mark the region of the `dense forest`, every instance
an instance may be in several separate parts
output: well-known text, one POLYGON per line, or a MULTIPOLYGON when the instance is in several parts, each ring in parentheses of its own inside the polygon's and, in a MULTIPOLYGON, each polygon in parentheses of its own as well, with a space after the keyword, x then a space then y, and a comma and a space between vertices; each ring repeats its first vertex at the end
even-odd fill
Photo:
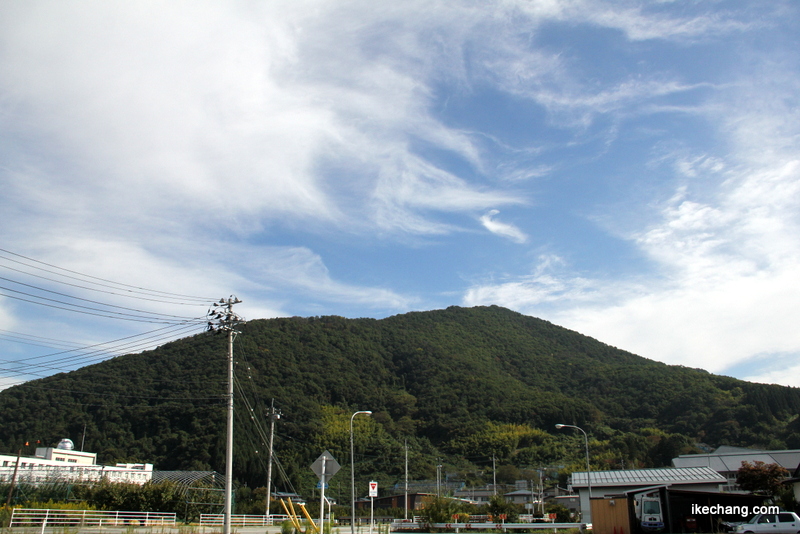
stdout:
MULTIPOLYGON (((767 448, 800 448, 800 389, 754 384, 685 367, 670 366, 639 357, 539 319, 493 306, 409 313, 380 320, 324 317, 255 320, 239 325, 235 342, 236 408, 234 474, 239 482, 252 488, 265 484, 267 413, 272 398, 282 415, 276 426, 275 450, 281 465, 278 488, 310 492, 316 480, 309 466, 326 448, 345 466, 349 465, 351 416, 355 410, 371 410, 374 414, 353 419, 358 478, 378 480, 384 489, 402 480, 407 445, 411 480, 432 479, 440 462, 448 476, 474 484, 490 481, 493 456, 498 467, 498 482, 512 481, 525 470, 545 467, 582 468, 583 438, 574 431, 554 429, 557 423, 575 424, 589 432, 592 463, 596 470, 668 465, 673 456, 723 444, 767 448)), ((208 333, 172 342, 152 351, 115 358, 99 364, 19 385, 0 392, 0 452, 16 452, 26 442, 52 446, 66 436, 99 455, 100 463, 149 462, 161 470, 224 470, 227 337, 208 333)), ((349 494, 349 474, 333 479, 331 491, 349 494)))

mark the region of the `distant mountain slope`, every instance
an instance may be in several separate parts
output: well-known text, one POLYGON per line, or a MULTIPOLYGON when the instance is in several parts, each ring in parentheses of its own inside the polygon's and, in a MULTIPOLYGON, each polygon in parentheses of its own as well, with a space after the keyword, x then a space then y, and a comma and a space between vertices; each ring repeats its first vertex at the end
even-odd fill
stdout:
MULTIPOLYGON (((276 448, 290 478, 299 486, 310 484, 309 464, 326 448, 348 463, 350 417, 354 410, 372 409, 373 418, 357 417, 357 446, 364 473, 377 473, 389 482, 399 477, 404 439, 412 447, 412 477, 431 476, 436 456, 445 456, 449 465, 468 476, 494 455, 503 463, 522 467, 579 461, 583 445, 573 433, 553 430, 557 422, 581 425, 592 435, 593 461, 604 467, 663 464, 696 442, 777 448, 800 447, 800 389, 754 384, 693 369, 665 365, 642 358, 541 320, 493 306, 408 313, 380 320, 326 317, 255 320, 242 325, 236 340, 237 411, 235 472, 252 485, 264 482, 264 445, 253 420, 263 422, 272 397, 283 412, 276 448)), ((153 351, 118 358, 70 372, 35 381, 0 392, 0 451, 12 451, 28 440, 54 444, 66 436, 78 443, 86 426, 86 450, 97 451, 102 462, 149 461, 161 469, 224 469, 224 409, 226 341, 222 335, 206 334, 173 342, 153 351)))

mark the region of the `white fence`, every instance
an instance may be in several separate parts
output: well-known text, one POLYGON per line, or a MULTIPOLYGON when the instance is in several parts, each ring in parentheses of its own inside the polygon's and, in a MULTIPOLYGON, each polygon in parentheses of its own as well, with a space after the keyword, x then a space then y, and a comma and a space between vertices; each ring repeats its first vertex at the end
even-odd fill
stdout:
MULTIPOLYGON (((259 526, 270 526, 290 519, 288 515, 278 514, 271 514, 268 520, 266 515, 231 514, 231 526, 236 527, 259 526)), ((200 526, 222 526, 224 521, 224 514, 201 514, 200 519, 200 526)))
POLYGON ((110 526, 174 526, 176 522, 176 513, 118 511, 88 510, 61 510, 14 508, 9 527, 50 526, 95 526, 99 527, 110 526))
MULTIPOLYGON (((526 523, 492 523, 488 522, 476 523, 434 523, 429 526, 456 532, 462 531, 479 530, 499 530, 503 532, 510 530, 550 529, 554 531, 557 529, 578 529, 582 532, 586 532, 587 524, 579 523, 552 523, 548 522, 526 523)), ((427 526, 422 523, 400 520, 395 520, 391 526, 391 531, 396 532, 401 532, 405 530, 419 530, 427 526)))

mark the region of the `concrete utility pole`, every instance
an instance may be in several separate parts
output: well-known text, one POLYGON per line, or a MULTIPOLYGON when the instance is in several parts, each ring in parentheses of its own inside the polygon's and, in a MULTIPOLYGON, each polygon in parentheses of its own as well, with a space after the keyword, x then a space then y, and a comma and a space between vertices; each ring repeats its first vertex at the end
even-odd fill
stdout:
POLYGON ((405 501, 404 499, 405 504, 404 511, 404 519, 408 520, 408 510, 409 506, 408 497, 408 450, 407 438, 404 443, 405 451, 405 501))
POLYGON ((281 418, 280 412, 276 412, 274 405, 274 399, 272 399, 269 416, 270 422, 269 453, 268 459, 267 482, 266 511, 266 524, 271 525, 270 517, 271 495, 272 467, 273 461, 274 424, 276 420, 281 418))
POLYGON ((437 497, 441 497, 441 492, 440 488, 441 480, 441 470, 442 466, 441 462, 441 458, 437 458, 437 464, 436 469, 437 477, 436 481, 437 493, 437 497))
POLYGON ((9 491, 7 499, 5 506, 7 508, 9 507, 11 502, 14 490, 21 458, 22 447, 18 452, 17 460, 15 464, 15 468, 13 474, 10 484, 9 491))
POLYGON ((208 313, 208 330, 228 332, 228 360, 227 425, 226 465, 225 488, 225 498, 223 514, 224 518, 223 527, 223 534, 231 534, 231 518, 233 475, 233 433, 234 411, 234 374, 233 343, 235 335, 239 333, 233 327, 243 320, 233 312, 233 305, 241 303, 234 295, 226 299, 222 299, 218 302, 213 304, 208 313))
POLYGON ((496 458, 494 452, 492 458, 493 480, 493 495, 497 496, 497 492, 496 471, 496 458))

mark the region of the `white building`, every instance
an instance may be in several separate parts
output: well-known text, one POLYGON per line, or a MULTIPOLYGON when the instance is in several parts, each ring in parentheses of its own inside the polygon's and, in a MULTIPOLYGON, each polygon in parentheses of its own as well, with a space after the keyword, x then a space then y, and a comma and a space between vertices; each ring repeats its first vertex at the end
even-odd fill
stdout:
POLYGON ((0 454, 0 481, 10 482, 16 469, 16 482, 36 483, 65 481, 78 482, 95 482, 105 479, 111 482, 124 482, 142 484, 152 480, 153 464, 117 464, 113 466, 97 465, 95 453, 76 451, 71 440, 63 439, 57 447, 37 448, 34 457, 0 454))

